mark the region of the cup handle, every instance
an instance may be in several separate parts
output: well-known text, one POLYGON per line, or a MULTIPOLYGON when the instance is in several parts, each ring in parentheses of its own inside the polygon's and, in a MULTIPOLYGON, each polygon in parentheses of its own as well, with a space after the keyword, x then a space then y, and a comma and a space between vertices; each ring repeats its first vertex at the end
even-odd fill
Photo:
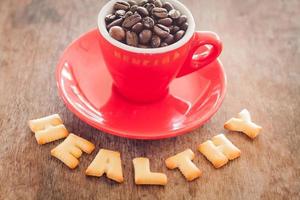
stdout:
POLYGON ((222 43, 220 39, 215 33, 211 32, 198 32, 198 31, 193 34, 191 49, 187 58, 180 72, 178 73, 177 78, 187 75, 200 69, 206 66, 212 62, 217 59, 217 58, 220 54, 222 50, 222 43), (211 47, 208 51, 207 55, 203 56, 199 56, 199 58, 195 59, 193 58, 197 49, 203 46, 205 47, 205 45, 210 45, 211 47))

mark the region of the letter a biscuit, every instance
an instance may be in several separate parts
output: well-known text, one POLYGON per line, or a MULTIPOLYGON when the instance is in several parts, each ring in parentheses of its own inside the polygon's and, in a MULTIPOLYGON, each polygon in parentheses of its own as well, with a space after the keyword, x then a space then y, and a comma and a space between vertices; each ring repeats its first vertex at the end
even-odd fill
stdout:
POLYGON ((98 152, 98 153, 95 158, 89 166, 86 171, 86 175, 99 177, 106 173, 107 177, 120 183, 124 181, 122 170, 121 160, 119 152, 102 149, 98 152))

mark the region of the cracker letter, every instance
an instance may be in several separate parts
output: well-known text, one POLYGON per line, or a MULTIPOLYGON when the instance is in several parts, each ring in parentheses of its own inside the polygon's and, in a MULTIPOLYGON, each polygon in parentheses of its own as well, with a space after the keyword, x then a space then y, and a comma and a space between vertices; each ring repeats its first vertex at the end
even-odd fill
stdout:
POLYGON ((79 159, 82 154, 82 151, 88 154, 89 154, 94 150, 95 146, 90 142, 80 137, 73 134, 70 134, 63 142, 53 149, 51 151, 51 155, 62 161, 64 163, 65 163, 69 168, 74 169, 79 163, 78 157, 79 159))
POLYGON ((98 153, 95 158, 89 166, 86 171, 86 175, 99 177, 106 173, 107 177, 118 182, 123 182, 124 180, 123 176, 122 169, 120 154, 119 152, 102 149, 98 152, 98 153))
POLYGON ((238 118, 232 118, 225 123, 224 128, 231 131, 235 131, 242 132, 252 139, 256 138, 260 131, 261 131, 262 127, 256 124, 251 121, 251 116, 248 110, 247 109, 243 109, 238 115, 238 118))
POLYGON ((67 137, 69 133, 63 124, 62 120, 58 114, 53 115, 42 118, 29 121, 29 126, 31 130, 31 131, 35 133, 35 137, 39 145, 40 144, 44 144, 58 140, 67 137))
POLYGON ((166 185, 167 183, 167 177, 165 174, 161 173, 154 173, 150 171, 150 166, 149 159, 140 157, 141 158, 137 158, 133 159, 134 170, 135 174, 135 183, 138 185, 166 185))
POLYGON ((215 168, 219 168, 226 164, 229 160, 232 160, 239 157, 241 153, 241 151, 235 146, 226 138, 224 134, 220 134, 212 138, 212 140, 209 140, 201 144, 198 149, 214 166, 215 168))
POLYGON ((188 149, 176 155, 169 158, 165 161, 167 168, 172 169, 179 168, 179 169, 188 181, 191 181, 199 177, 202 173, 192 161, 193 160, 195 156, 192 150, 190 149, 188 149))

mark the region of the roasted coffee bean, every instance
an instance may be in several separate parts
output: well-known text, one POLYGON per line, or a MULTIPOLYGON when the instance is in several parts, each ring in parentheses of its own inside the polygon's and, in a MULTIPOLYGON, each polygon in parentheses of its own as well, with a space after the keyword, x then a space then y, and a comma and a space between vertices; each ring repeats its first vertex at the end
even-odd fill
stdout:
POLYGON ((123 18, 121 18, 114 20, 114 21, 107 25, 107 29, 110 30, 111 27, 116 26, 120 26, 122 24, 123 20, 123 18))
POLYGON ((181 30, 177 32, 174 36, 174 38, 176 42, 180 40, 185 34, 185 31, 181 30))
POLYGON ((178 10, 172 9, 174 10, 169 11, 168 15, 173 19, 178 19, 181 15, 181 14, 178 10))
POLYGON ((143 24, 139 22, 140 23, 135 24, 132 28, 132 32, 133 31, 137 33, 140 33, 143 29, 143 24))
POLYGON ((168 16, 168 12, 167 10, 163 8, 156 7, 152 9, 152 15, 158 18, 166 18, 168 16))
POLYGON ((122 18, 126 18, 134 14, 132 13, 134 12, 129 11, 124 15, 125 16, 122 18))
POLYGON ((124 1, 119 1, 114 4, 114 9, 117 10, 125 10, 125 11, 129 10, 130 6, 130 4, 124 1))
POLYGON ((181 26, 183 24, 187 22, 187 16, 185 15, 181 15, 176 21, 177 25, 181 26))
POLYGON ((128 3, 131 5, 129 6, 137 5, 137 2, 134 0, 128 0, 128 3))
POLYGON ((113 7, 113 13, 106 16, 105 19, 106 27, 111 37, 130 46, 142 48, 155 48, 164 47, 172 44, 183 38, 189 26, 187 16, 182 14, 167 0, 163 4, 161 0, 118 0, 113 7))
POLYGON ((152 11, 154 7, 155 9, 155 5, 150 3, 145 4, 144 6, 148 11, 150 14, 152 11))
POLYGON ((160 46, 161 42, 161 40, 159 36, 155 35, 154 35, 151 40, 151 47, 154 48, 158 48, 160 46))
POLYGON ((117 18, 114 14, 110 14, 105 17, 105 21, 107 24, 110 23, 117 18))
POLYGON ((173 21, 171 18, 166 18, 162 19, 160 19, 159 18, 158 23, 163 25, 165 26, 169 26, 172 25, 173 21))
POLYGON ((139 39, 140 43, 145 45, 148 44, 152 37, 152 32, 149 30, 143 30, 139 35, 139 39))
POLYGON ((137 47, 138 43, 138 36, 135 32, 131 31, 127 31, 126 34, 126 43, 130 46, 132 46, 137 47))
POLYGON ((148 4, 148 0, 142 0, 137 4, 140 6, 144 6, 147 2, 148 4))
POLYGON ((168 12, 174 9, 173 5, 171 3, 167 2, 165 2, 162 7, 166 9, 167 9, 168 12))
POLYGON ((172 34, 174 34, 180 30, 180 27, 174 25, 170 27, 169 27, 171 35, 172 34))
POLYGON ((162 43, 161 43, 160 47, 164 47, 168 46, 168 44, 164 42, 162 43))
POLYGON ((165 38, 164 42, 170 45, 171 44, 174 42, 174 36, 171 34, 170 34, 165 38))
POLYGON ((119 41, 123 41, 125 38, 125 32, 122 27, 118 26, 114 26, 110 28, 109 33, 111 37, 119 41))
POLYGON ((187 31, 189 25, 187 24, 189 23, 186 23, 182 24, 180 28, 182 29, 180 30, 187 31))
POLYGON ((126 13, 126 11, 124 10, 117 10, 115 13, 115 14, 118 18, 123 17, 126 13))
POLYGON ((149 15, 149 14, 148 10, 144 7, 141 7, 141 6, 137 8, 137 12, 142 16, 144 17, 149 15))
POLYGON ((152 29, 154 26, 154 20, 150 17, 146 17, 144 18, 143 18, 142 22, 144 27, 148 29, 152 29))
POLYGON ((141 48, 150 48, 146 45, 139 44, 138 47, 141 48))
POLYGON ((158 7, 162 7, 163 4, 162 3, 160 0, 155 0, 154 3, 155 6, 158 7))
POLYGON ((160 37, 164 39, 165 38, 169 35, 170 31, 169 28, 163 25, 159 24, 158 24, 156 25, 155 25, 153 30, 155 33, 156 34, 160 37))
POLYGON ((141 16, 138 14, 134 14, 130 16, 125 19, 122 25, 122 26, 126 28, 130 28, 134 25, 142 20, 141 16))
POLYGON ((134 13, 135 13, 138 7, 138 5, 133 5, 132 7, 131 5, 130 11, 134 13))

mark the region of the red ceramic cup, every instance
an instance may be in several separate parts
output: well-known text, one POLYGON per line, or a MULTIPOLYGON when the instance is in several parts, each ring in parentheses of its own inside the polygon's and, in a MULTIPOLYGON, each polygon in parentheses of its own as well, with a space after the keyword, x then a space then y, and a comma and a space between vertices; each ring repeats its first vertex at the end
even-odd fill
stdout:
POLYGON ((195 31, 195 22, 191 13, 183 4, 176 0, 169 0, 181 13, 187 15, 189 26, 184 37, 179 41, 167 47, 151 49, 145 49, 128 46, 110 37, 105 24, 105 16, 111 13, 114 3, 118 0, 111 0, 102 8, 98 16, 98 26, 100 34, 100 43, 104 59, 114 81, 114 84, 120 94, 131 100, 138 102, 151 102, 162 98, 168 94, 168 87, 172 80, 189 74, 206 66, 217 58, 220 54, 222 50, 222 43, 217 35, 211 32, 203 32, 195 31), (205 45, 212 46, 205 57, 200 57, 194 56, 197 49, 205 45))

